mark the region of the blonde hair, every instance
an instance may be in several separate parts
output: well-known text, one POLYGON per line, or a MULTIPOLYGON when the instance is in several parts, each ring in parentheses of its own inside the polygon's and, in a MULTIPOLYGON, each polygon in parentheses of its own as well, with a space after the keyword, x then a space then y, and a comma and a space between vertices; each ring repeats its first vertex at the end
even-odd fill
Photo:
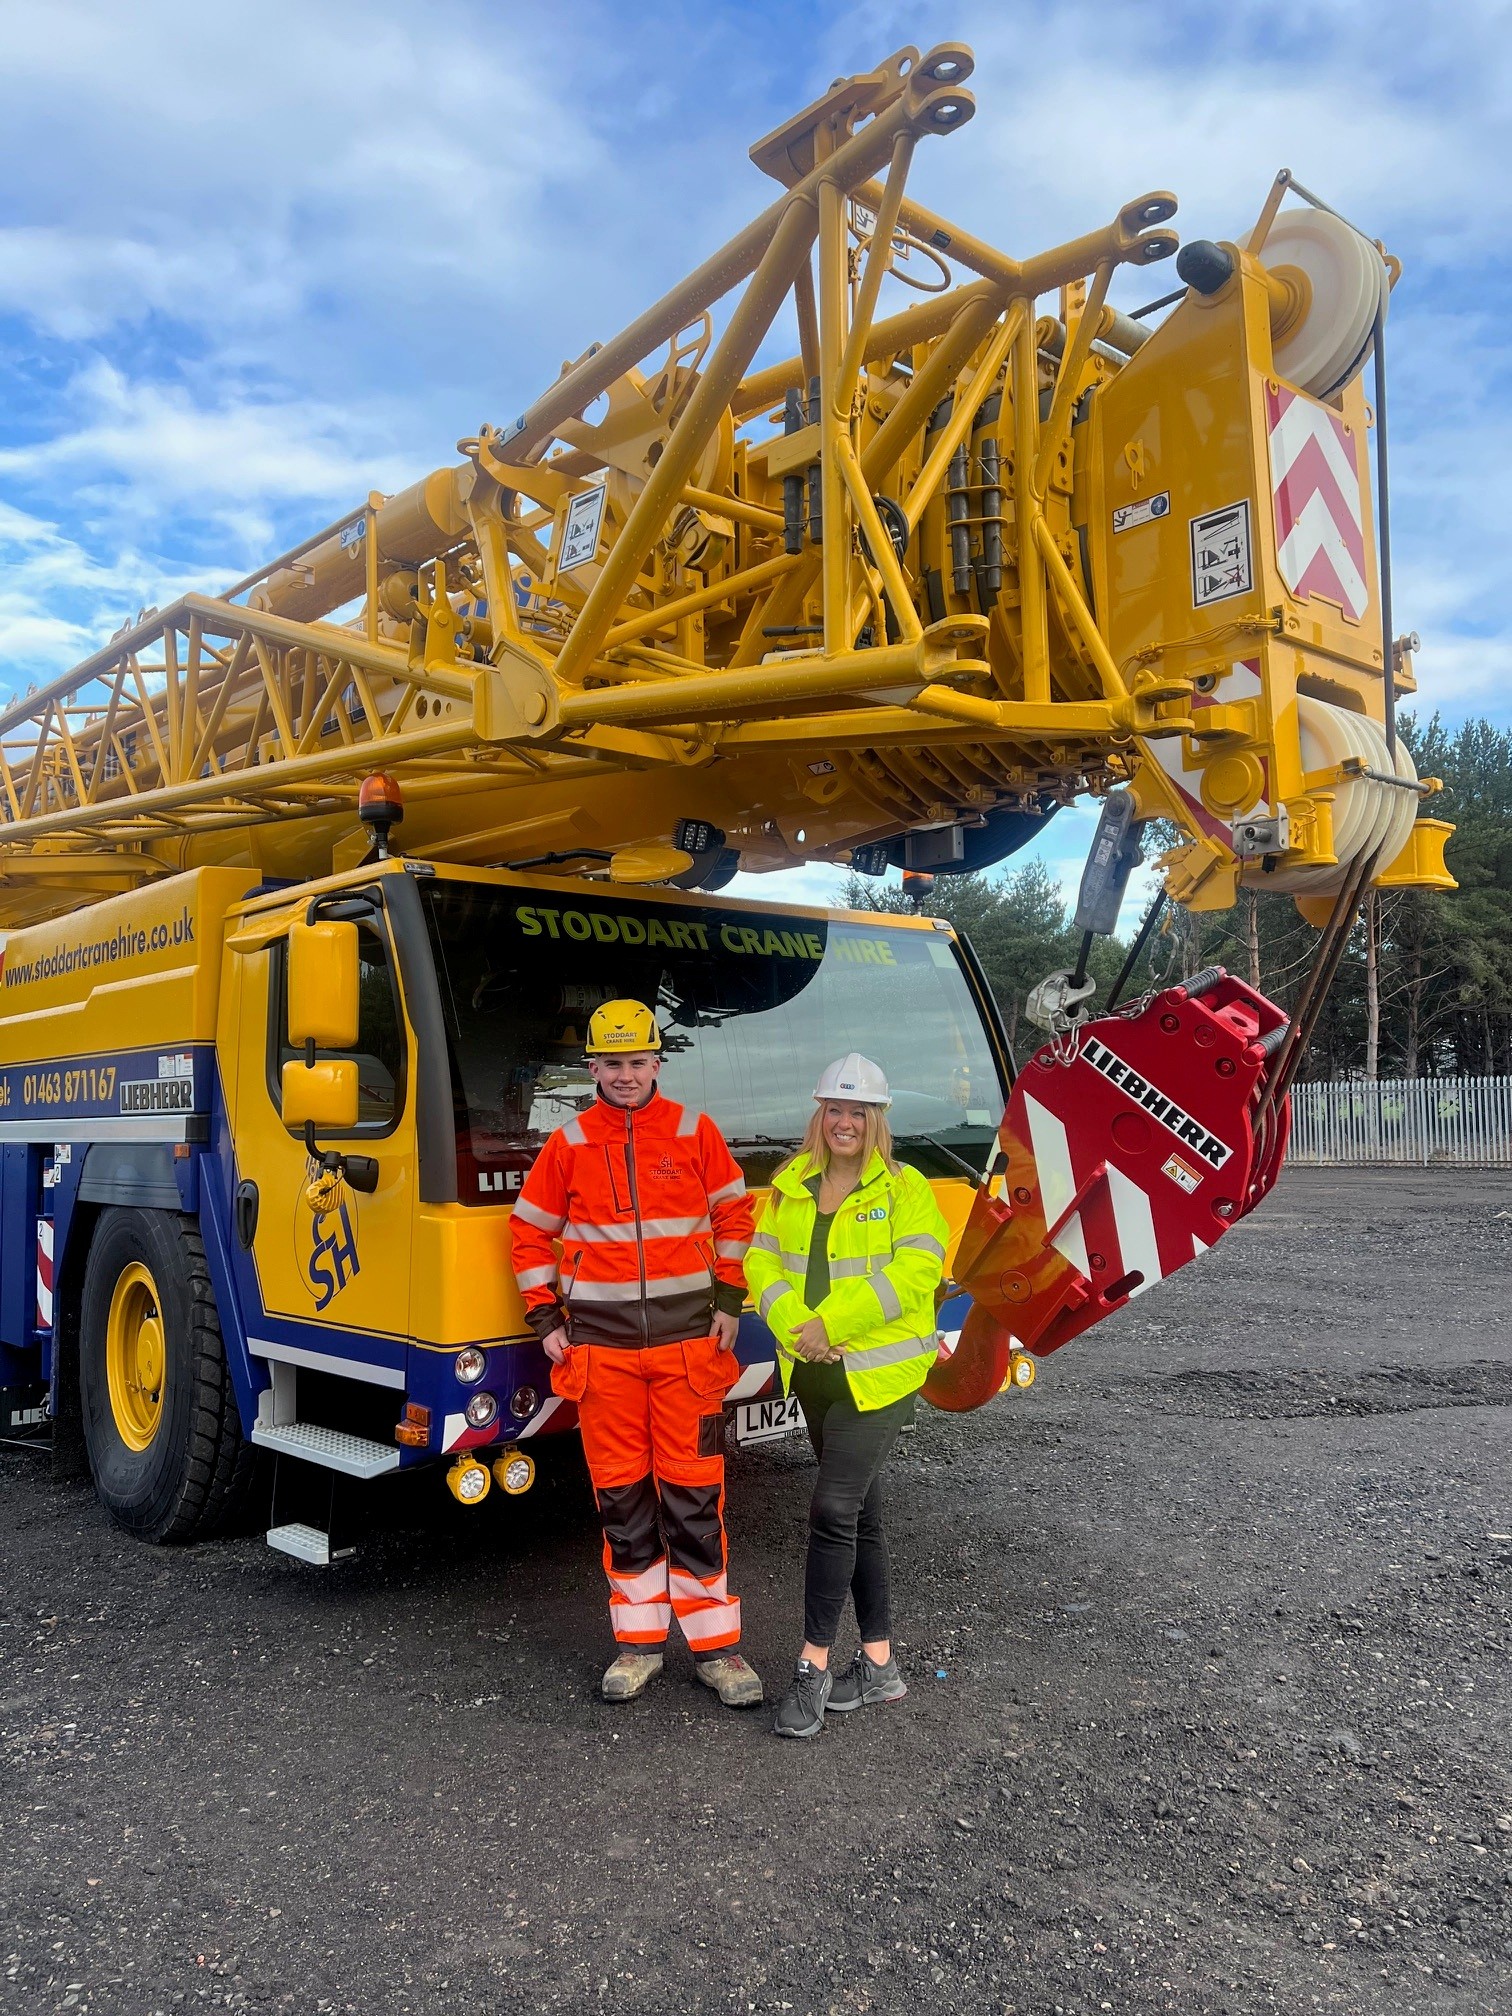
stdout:
MULTIPOLYGON (((879 1154, 890 1173, 897 1175, 899 1166, 895 1158, 891 1130, 883 1106, 866 1103, 861 1162, 863 1172, 868 1168, 874 1152, 879 1154)), ((823 1117, 826 1105, 850 1101, 817 1101, 798 1150, 785 1166, 790 1167, 805 1155, 810 1156, 812 1169, 822 1175, 828 1168, 830 1153, 823 1135, 823 1117)))

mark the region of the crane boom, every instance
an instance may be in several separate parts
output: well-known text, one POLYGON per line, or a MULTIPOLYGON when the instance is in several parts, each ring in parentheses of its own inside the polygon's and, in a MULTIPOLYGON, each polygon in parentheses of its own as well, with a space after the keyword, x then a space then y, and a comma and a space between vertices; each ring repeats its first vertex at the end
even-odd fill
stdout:
POLYGON ((683 820, 721 835, 692 879, 824 861, 875 865, 927 828, 945 866, 982 866, 1022 845, 1061 804, 1122 785, 1180 835, 1163 862, 1169 894, 1200 909, 1226 906, 1244 884, 1328 906, 1361 862, 1382 882, 1445 887, 1443 822, 1415 817, 1426 790, 1390 730, 1391 700, 1412 687, 1410 655, 1381 632, 1361 369, 1384 314, 1392 267, 1349 226, 1322 209, 1279 209, 1284 175, 1244 243, 1187 247, 1180 300, 1158 327, 1107 305, 1114 276, 1174 254, 1174 196, 1136 196, 1103 228, 1025 260, 1004 255, 905 193, 914 150, 971 122, 971 51, 945 43, 845 79, 750 151, 782 191, 761 216, 613 340, 593 346, 515 420, 459 442, 461 460, 354 511, 218 596, 188 595, 131 623, 78 667, 0 711, 0 925, 33 922, 195 865, 229 864, 305 876, 352 864, 367 844, 354 819, 361 777, 380 768, 403 784, 408 850, 438 860, 487 865, 668 839, 683 820), (758 356, 791 303, 799 353, 758 368, 758 356), (878 314, 900 283, 930 290, 914 306, 878 314))

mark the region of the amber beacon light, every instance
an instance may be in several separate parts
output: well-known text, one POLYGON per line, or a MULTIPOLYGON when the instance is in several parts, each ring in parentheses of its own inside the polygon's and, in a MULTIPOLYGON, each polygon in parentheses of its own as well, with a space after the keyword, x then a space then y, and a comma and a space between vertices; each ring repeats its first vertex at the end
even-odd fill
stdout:
POLYGON ((366 777, 359 786, 358 809, 360 820, 372 830, 374 858, 386 859, 390 852, 390 838, 393 828, 403 821, 404 813, 403 795, 400 786, 392 777, 380 772, 366 777))

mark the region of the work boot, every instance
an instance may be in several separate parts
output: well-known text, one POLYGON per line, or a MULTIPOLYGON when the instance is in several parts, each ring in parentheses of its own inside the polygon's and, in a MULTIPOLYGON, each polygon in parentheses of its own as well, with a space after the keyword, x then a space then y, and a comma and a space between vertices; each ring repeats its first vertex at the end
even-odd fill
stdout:
POLYGON ((749 1708, 761 1705, 764 1698, 763 1685, 758 1674, 737 1651, 715 1658, 696 1661, 695 1670, 701 1683, 715 1690, 722 1704, 734 1708, 749 1708))
POLYGON ((881 1664, 874 1663, 862 1650, 858 1650, 849 1668, 836 1679, 826 1705, 827 1712, 847 1713, 864 1706, 895 1702, 904 1698, 908 1692, 894 1656, 881 1664))
POLYGON ((628 1649, 620 1653, 604 1673, 601 1683, 601 1695, 607 1702, 621 1703, 633 1700, 643 1693, 649 1682, 663 1670, 664 1658, 661 1650, 628 1649))
POLYGON ((797 1662, 793 1681, 778 1707, 773 1727, 774 1734, 785 1737, 810 1738, 818 1735, 823 1729, 825 1708, 831 1692, 832 1677, 828 1671, 815 1668, 806 1658, 797 1662))

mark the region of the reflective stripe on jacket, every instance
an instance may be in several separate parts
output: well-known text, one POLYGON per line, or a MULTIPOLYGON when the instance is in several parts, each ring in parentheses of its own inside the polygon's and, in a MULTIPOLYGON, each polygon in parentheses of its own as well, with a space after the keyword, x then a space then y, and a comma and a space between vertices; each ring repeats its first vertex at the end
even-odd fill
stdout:
POLYGON ((616 1107, 601 1099, 551 1135, 532 1167, 515 1204, 510 1229, 512 1261, 527 1312, 565 1307, 572 1341, 641 1347, 710 1335, 716 1298, 738 1305, 744 1294, 743 1262, 753 1221, 743 1177, 714 1121, 657 1093, 638 1110, 616 1107))
POLYGON ((937 1355, 935 1291, 943 1275, 949 1229, 925 1177, 905 1165, 894 1174, 875 1153, 858 1188, 846 1198, 834 1216, 828 1239, 830 1292, 816 1311, 804 1305, 804 1286, 818 1205, 807 1184, 816 1172, 811 1158, 802 1153, 777 1174, 745 1262, 750 1292, 776 1340, 785 1391, 791 1382, 793 1334, 814 1315, 822 1316, 831 1344, 841 1349, 851 1395, 863 1412, 887 1405, 920 1388, 937 1355))

